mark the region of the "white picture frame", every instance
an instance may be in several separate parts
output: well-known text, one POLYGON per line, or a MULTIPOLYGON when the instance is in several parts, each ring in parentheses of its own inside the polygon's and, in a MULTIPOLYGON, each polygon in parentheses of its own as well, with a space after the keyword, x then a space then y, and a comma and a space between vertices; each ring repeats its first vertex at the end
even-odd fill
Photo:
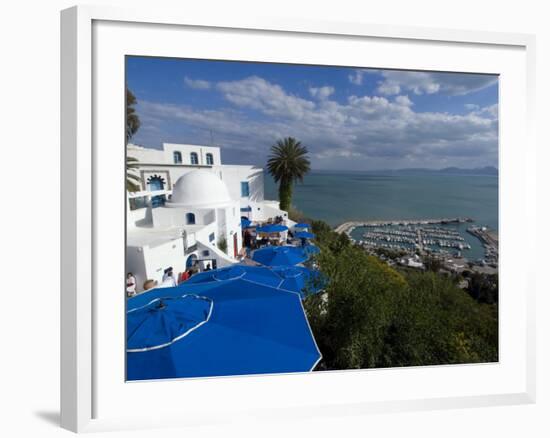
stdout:
MULTIPOLYGON (((408 27, 286 19, 246 17, 228 22, 222 17, 190 15, 184 11, 118 9, 107 7, 78 6, 62 11, 61 16, 61 299, 61 426, 74 432, 197 424, 251 417, 331 415, 528 403, 535 401, 534 274, 526 262, 518 264, 513 283, 520 297, 504 294, 513 305, 503 303, 506 318, 501 318, 501 332, 506 333, 512 316, 518 322, 514 332, 514 345, 495 366, 505 368, 508 362, 513 363, 508 371, 478 393, 467 390, 448 392, 443 388, 421 396, 415 389, 370 397, 335 392, 331 403, 320 392, 336 386, 344 388, 368 374, 374 392, 373 378, 382 380, 389 371, 396 387, 404 388, 410 379, 447 379, 453 374, 485 379, 490 370, 487 366, 422 367, 411 370, 375 370, 323 373, 310 380, 301 375, 190 380, 185 390, 216 392, 220 401, 207 412, 199 399, 191 416, 188 407, 177 405, 172 411, 163 413, 162 407, 148 417, 136 411, 113 410, 105 401, 108 382, 116 381, 131 388, 131 394, 113 391, 108 396, 124 406, 124 397, 150 396, 172 398, 171 389, 182 382, 148 382, 142 386, 120 382, 120 370, 111 372, 101 351, 120 351, 113 359, 118 370, 123 359, 123 338, 113 335, 112 345, 105 347, 105 327, 112 322, 97 314, 117 314, 102 311, 106 299, 98 299, 97 286, 106 282, 101 279, 103 259, 97 255, 105 249, 97 237, 103 234, 105 189, 97 178, 101 168, 101 176, 124 171, 123 161, 106 160, 103 151, 98 156, 97 143, 103 134, 96 130, 102 116, 97 109, 105 102, 95 91, 103 69, 94 63, 104 55, 118 57, 126 49, 113 41, 112 54, 106 55, 105 39, 117 32, 116 26, 148 27, 150 35, 164 34, 182 29, 199 32, 203 35, 231 31, 248 40, 269 34, 269 38, 333 38, 344 41, 410 45, 428 51, 451 44, 466 52, 480 49, 502 53, 502 64, 497 59, 489 72, 501 74, 510 63, 510 82, 501 87, 504 111, 512 100, 516 107, 508 114, 520 117, 514 127, 500 126, 502 163, 500 198, 504 203, 501 213, 504 223, 503 265, 515 263, 513 253, 520 245, 533 249, 535 242, 535 144, 533 136, 534 104, 534 36, 526 35, 408 27), (281 404, 279 396, 291 388, 305 388, 305 384, 318 389, 302 396, 293 406, 281 404), (527 220, 532 231, 521 242, 513 226, 527 220), (273 391, 271 401, 249 400, 259 391, 273 391), (523 147, 519 152, 511 146, 513 140, 522 142, 523 147), (232 409, 224 412, 222 402, 232 401, 232 409), (513 209, 512 200, 522 201, 522 208, 513 209), (266 383, 277 379, 278 392, 266 383), (517 89, 513 97, 506 92, 513 84, 517 89), (237 387, 243 395, 229 399, 237 387), (512 385, 499 385, 507 375, 512 385)), ((152 39, 149 49, 166 55, 171 48, 152 39)), ((453 63, 448 59, 443 70, 460 66, 460 58, 453 63)), ((118 334, 124 321, 117 321, 113 331, 118 334)), ((387 67, 399 68, 401 61, 397 60, 387 67)), ((113 106, 124 105, 113 96, 113 106)), ((508 342, 501 333, 500 346, 508 342)), ((235 48, 230 56, 239 56, 235 48)))

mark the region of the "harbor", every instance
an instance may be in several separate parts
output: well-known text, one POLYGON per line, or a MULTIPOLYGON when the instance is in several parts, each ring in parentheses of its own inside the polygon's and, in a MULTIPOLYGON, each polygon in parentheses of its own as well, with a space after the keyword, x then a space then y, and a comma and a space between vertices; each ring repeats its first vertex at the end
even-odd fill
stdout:
POLYGON ((424 267, 423 260, 430 257, 439 260, 453 271, 460 271, 468 267, 482 271, 493 272, 498 269, 498 235, 487 227, 474 225, 474 220, 468 217, 454 217, 450 218, 437 218, 401 220, 348 221, 336 227, 334 231, 346 234, 354 243, 361 246, 369 252, 378 255, 383 254, 386 259, 392 253, 397 262, 408 266, 420 268, 424 267))
POLYGON ((420 219, 409 219, 387 220, 354 221, 348 221, 343 223, 335 228, 335 231, 339 233, 347 233, 352 231, 352 229, 359 227, 381 226, 418 225, 435 225, 440 224, 463 223, 469 223, 473 222, 473 219, 466 217, 455 217, 453 218, 420 219))

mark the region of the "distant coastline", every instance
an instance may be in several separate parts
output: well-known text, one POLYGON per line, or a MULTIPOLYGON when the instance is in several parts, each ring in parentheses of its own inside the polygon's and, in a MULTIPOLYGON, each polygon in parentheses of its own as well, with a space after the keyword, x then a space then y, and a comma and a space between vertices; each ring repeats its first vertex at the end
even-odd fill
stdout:
POLYGON ((499 172, 497 168, 493 166, 486 166, 484 167, 470 168, 448 167, 439 169, 421 168, 384 169, 378 170, 353 170, 331 169, 312 169, 312 172, 317 173, 323 173, 327 174, 334 173, 351 173, 358 174, 381 175, 451 175, 458 176, 462 175, 473 176, 498 176, 499 172))
MULTIPOLYGON (((428 218, 470 218, 474 221, 471 225, 488 228, 498 233, 498 174, 474 175, 480 169, 469 169, 473 174, 460 173, 453 174, 457 169, 449 168, 441 170, 431 170, 409 169, 389 172, 379 171, 363 172, 313 171, 305 177, 303 183, 295 184, 293 202, 296 209, 308 217, 322 220, 334 228, 347 222, 398 221, 413 221, 428 218)), ((470 224, 458 223, 453 226, 472 248, 464 253, 470 258, 476 260, 484 256, 484 248, 479 239, 466 231, 470 224)), ((267 199, 277 199, 277 186, 266 176, 265 192, 267 199)), ((354 239, 361 240, 363 231, 358 228, 353 234, 354 239)), ((495 170, 485 169, 486 173, 494 172, 495 170)))

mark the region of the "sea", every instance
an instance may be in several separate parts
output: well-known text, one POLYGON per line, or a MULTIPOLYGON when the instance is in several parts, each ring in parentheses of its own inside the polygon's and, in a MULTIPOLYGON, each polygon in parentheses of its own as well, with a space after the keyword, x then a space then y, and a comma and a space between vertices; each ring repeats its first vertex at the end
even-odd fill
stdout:
MULTIPOLYGON (((322 220, 333 226, 349 221, 469 217, 474 220, 473 224, 447 225, 456 229, 473 248, 463 251, 463 256, 473 260, 483 258, 484 250, 478 239, 465 231, 471 225, 486 226, 498 232, 498 177, 485 175, 459 175, 436 173, 403 174, 392 172, 313 171, 305 176, 303 183, 297 183, 294 188, 292 205, 309 217, 322 220)), ((265 199, 278 199, 277 186, 267 172, 265 178, 265 199)), ((364 229, 356 228, 351 235, 359 240, 364 229)))

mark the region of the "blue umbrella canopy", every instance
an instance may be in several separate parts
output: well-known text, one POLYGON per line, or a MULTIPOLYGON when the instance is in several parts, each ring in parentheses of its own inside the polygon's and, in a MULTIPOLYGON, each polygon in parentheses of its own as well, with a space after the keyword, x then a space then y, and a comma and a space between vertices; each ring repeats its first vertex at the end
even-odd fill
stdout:
POLYGON ((294 228, 305 229, 309 229, 310 227, 310 225, 306 223, 297 223, 294 227, 294 228))
POLYGON ((240 279, 254 283, 258 283, 279 289, 290 291, 300 294, 303 299, 305 297, 304 288, 309 292, 318 292, 324 285, 319 272, 300 266, 275 266, 270 268, 261 266, 250 266, 241 264, 196 274, 184 283, 187 284, 206 284, 215 282, 240 279))
POLYGON ((210 316, 212 309, 212 300, 194 295, 185 294, 180 296, 170 296, 153 299, 143 306, 133 308, 127 312, 127 351, 146 351, 165 347, 180 339, 206 322, 210 316))
MULTIPOLYGON (((321 358, 303 309, 299 295, 241 279, 187 285, 174 288, 155 289, 128 300, 128 315, 156 299, 166 303, 170 297, 176 298, 191 294, 196 295, 197 299, 212 303, 208 319, 193 330, 186 329, 176 330, 174 334, 184 331, 184 335, 162 347, 137 351, 127 350, 127 380, 238 375, 271 373, 303 372, 312 370, 321 358)), ((173 305, 161 308, 156 312, 168 312, 173 305)), ((178 308, 194 302, 187 300, 178 304, 178 308)), ((171 337, 163 335, 161 341, 165 343, 171 337)), ((149 331, 156 327, 151 322, 149 331)), ((191 315, 196 315, 196 311, 190 311, 191 315)), ((203 315, 204 307, 198 314, 203 315)))
POLYGON ((311 255, 319 254, 320 252, 319 246, 318 248, 317 246, 310 244, 306 245, 301 248, 308 257, 313 256, 311 255))
POLYGON ((253 260, 265 266, 292 266, 306 261, 308 257, 302 249, 292 246, 276 246, 274 247, 271 246, 263 248, 254 251, 252 255, 253 260))
POLYGON ((269 233, 273 233, 287 231, 288 229, 289 228, 284 225, 276 224, 270 224, 259 227, 257 227, 256 230, 258 232, 269 233))
POLYGON ((281 279, 279 275, 266 267, 242 265, 232 265, 232 266, 204 272, 194 275, 184 283, 187 284, 202 284, 207 283, 241 279, 273 287, 278 287, 281 282, 281 279))
POLYGON ((299 293, 303 299, 304 298, 311 293, 317 293, 327 284, 322 275, 319 271, 312 270, 305 267, 297 266, 278 266, 271 269, 281 277, 282 281, 278 287, 280 289, 288 290, 299 293))
POLYGON ((244 228, 248 228, 250 227, 252 223, 249 219, 243 218, 241 218, 241 226, 244 230, 244 228))
POLYGON ((296 232, 294 236, 298 238, 311 239, 315 238, 315 234, 306 231, 302 231, 300 232, 296 232))

